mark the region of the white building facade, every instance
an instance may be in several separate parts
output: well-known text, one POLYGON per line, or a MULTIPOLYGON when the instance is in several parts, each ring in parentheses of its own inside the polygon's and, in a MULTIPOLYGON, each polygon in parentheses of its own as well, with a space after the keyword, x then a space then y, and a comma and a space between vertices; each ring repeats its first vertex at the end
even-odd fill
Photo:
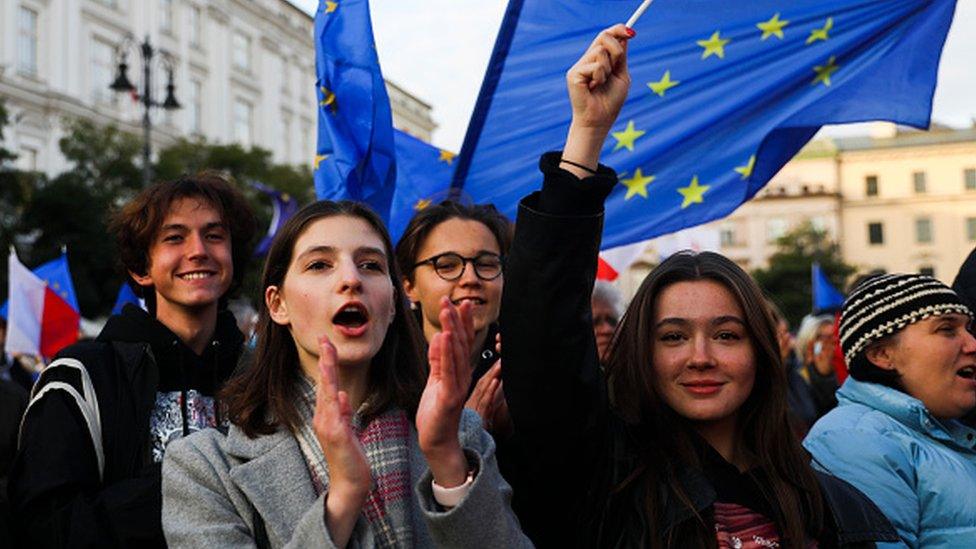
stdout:
MULTIPOLYGON (((136 135, 141 135, 142 106, 132 97, 108 89, 117 74, 117 46, 129 35, 139 42, 148 37, 154 49, 165 51, 173 60, 176 96, 183 108, 172 112, 157 108, 152 113, 154 150, 180 137, 203 138, 212 143, 237 143, 271 150, 275 162, 311 165, 314 155, 317 125, 312 17, 286 0, 0 0, 0 95, 13 121, 6 131, 6 146, 19 154, 19 167, 55 174, 66 168, 58 147, 67 118, 89 118, 100 124, 114 124, 136 135)), ((410 116, 393 116, 412 135, 429 140, 434 127, 429 106, 397 87, 397 102, 405 104, 410 116)), ((142 61, 136 45, 127 50, 128 79, 142 91, 142 61)), ((154 99, 163 102, 168 73, 157 54, 153 68, 154 99)))

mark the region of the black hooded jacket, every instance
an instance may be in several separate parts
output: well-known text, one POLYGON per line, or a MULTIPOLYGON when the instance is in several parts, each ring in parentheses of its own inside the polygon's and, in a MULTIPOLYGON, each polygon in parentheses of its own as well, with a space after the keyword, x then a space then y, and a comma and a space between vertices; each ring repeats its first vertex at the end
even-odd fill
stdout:
POLYGON ((161 526, 160 464, 166 443, 221 419, 213 395, 236 367, 244 340, 230 312, 220 312, 213 338, 201 357, 188 348, 172 331, 140 309, 129 304, 120 315, 112 316, 96 340, 69 346, 58 355, 39 380, 23 424, 19 449, 9 477, 9 494, 18 537, 25 547, 60 547, 165 546, 161 526))

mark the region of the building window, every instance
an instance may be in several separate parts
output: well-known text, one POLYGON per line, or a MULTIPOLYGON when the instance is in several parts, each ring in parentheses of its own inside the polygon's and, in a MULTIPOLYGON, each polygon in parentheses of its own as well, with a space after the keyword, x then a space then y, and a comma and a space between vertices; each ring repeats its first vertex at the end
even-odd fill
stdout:
POLYGON ((776 243, 780 237, 786 234, 788 227, 788 221, 782 218, 775 218, 767 220, 766 227, 767 243, 776 243))
POLYGON ((868 224, 868 240, 870 245, 881 245, 884 243, 883 228, 883 224, 880 222, 873 222, 868 224))
POLYGON ((916 241, 919 243, 931 243, 933 238, 932 231, 932 222, 930 218, 918 218, 915 223, 916 241))
POLYGON ((38 69, 37 63, 38 57, 38 13, 31 9, 25 7, 21 7, 19 12, 18 23, 18 69, 22 72, 33 75, 37 75, 38 69))
POLYGON ((187 129, 190 133, 198 134, 202 133, 202 111, 201 107, 202 85, 199 80, 191 79, 187 91, 186 109, 188 122, 187 129))
POLYGON ((291 89, 289 78, 290 74, 290 68, 287 57, 283 56, 281 58, 281 90, 282 94, 287 96, 290 95, 291 89))
POLYGON ((976 169, 972 168, 968 168, 964 170, 964 184, 965 190, 970 191, 976 190, 976 169))
POLYGON ((38 149, 27 146, 21 146, 19 151, 17 160, 18 168, 23 171, 37 171, 38 165, 38 149))
POLYGON ((173 27, 174 13, 173 0, 159 0, 160 22, 160 31, 172 35, 173 27))
POLYGON ((251 66, 250 52, 251 44, 250 38, 243 34, 235 32, 232 39, 233 61, 234 66, 240 70, 249 71, 251 66))
POLYGON ((976 241, 976 217, 970 217, 966 219, 966 231, 967 237, 969 241, 976 241))
POLYGON ((734 229, 729 227, 725 227, 720 230, 720 245, 723 247, 731 247, 735 246, 735 233, 734 229))
POLYGON ((919 274, 934 277, 935 275, 935 270, 933 266, 923 266, 919 267, 919 274))
POLYGON ((290 161, 292 149, 291 144, 291 137, 292 125, 291 118, 283 114, 280 125, 281 137, 280 141, 282 149, 282 160, 286 163, 290 161))
POLYGON ((198 46, 201 44, 202 31, 201 24, 201 9, 196 6, 190 6, 188 13, 188 19, 189 41, 191 45, 198 46))
POLYGON ((922 194, 926 192, 927 188, 926 180, 926 176, 925 172, 915 172, 912 174, 913 178, 914 192, 917 194, 922 194))
POLYGON ((97 38, 92 40, 91 61, 91 98, 94 103, 111 103, 114 99, 114 93, 109 87, 113 81, 116 68, 115 49, 111 44, 97 38))
POLYGON ((250 148, 252 141, 252 129, 253 107, 249 102, 239 99, 234 102, 233 118, 234 137, 235 141, 245 148, 250 148))
POLYGON ((865 195, 871 197, 878 196, 878 177, 875 175, 869 175, 865 177, 865 195))

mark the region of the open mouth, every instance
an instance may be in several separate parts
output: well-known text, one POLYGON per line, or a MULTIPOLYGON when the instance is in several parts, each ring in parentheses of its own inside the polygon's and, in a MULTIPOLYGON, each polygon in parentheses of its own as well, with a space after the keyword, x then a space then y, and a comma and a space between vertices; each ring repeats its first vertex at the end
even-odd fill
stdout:
POLYGON ((176 276, 184 280, 199 280, 203 279, 208 278, 215 275, 215 273, 211 271, 193 271, 195 272, 184 273, 176 276))
POLYGON ((459 306, 465 302, 469 302, 473 305, 484 305, 486 302, 486 300, 482 298, 474 296, 469 297, 462 297, 451 300, 455 306, 459 306))
POLYGON ((334 316, 332 320, 335 325, 352 329, 362 327, 368 322, 369 318, 368 312, 362 304, 355 303, 351 303, 343 306, 334 316))
POLYGON ((976 379, 976 366, 968 366, 957 370, 956 375, 963 378, 967 379, 972 380, 976 379))

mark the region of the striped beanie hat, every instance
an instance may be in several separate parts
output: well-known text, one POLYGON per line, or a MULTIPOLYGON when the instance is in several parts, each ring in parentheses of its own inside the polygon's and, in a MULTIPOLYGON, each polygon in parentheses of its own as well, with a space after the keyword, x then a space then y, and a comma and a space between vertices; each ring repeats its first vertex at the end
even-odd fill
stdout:
POLYGON ((956 293, 949 287, 932 277, 918 274, 888 274, 869 279, 855 288, 844 302, 841 314, 839 333, 842 350, 848 364, 871 343, 928 317, 951 313, 965 314, 972 318, 973 314, 956 293))

